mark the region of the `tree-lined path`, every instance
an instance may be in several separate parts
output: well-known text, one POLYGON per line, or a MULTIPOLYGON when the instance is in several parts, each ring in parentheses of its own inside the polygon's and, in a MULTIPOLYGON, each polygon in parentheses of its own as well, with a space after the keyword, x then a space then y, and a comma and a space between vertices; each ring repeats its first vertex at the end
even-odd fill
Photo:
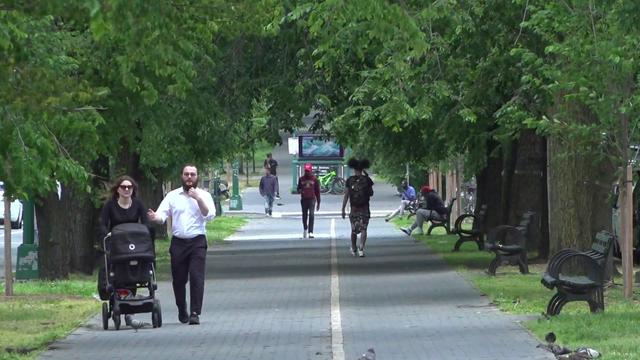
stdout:
MULTIPOLYGON (((366 258, 352 258, 348 250, 348 221, 329 217, 319 217, 316 233, 330 235, 314 239, 253 240, 248 237, 267 230, 271 234, 287 234, 300 227, 298 218, 260 218, 252 219, 234 241, 209 248, 204 306, 200 327, 179 324, 170 286, 163 283, 159 292, 163 307, 164 325, 158 329, 145 328, 137 332, 131 329, 102 331, 99 316, 92 319, 66 339, 53 344, 54 349, 43 354, 41 359, 90 359, 107 355, 113 359, 279 359, 355 359, 369 347, 374 347, 380 359, 507 359, 516 356, 520 359, 552 359, 535 347, 537 343, 517 322, 517 318, 501 313, 436 255, 379 218, 372 219, 366 258)), ((136 317, 148 321, 146 314, 136 317)))

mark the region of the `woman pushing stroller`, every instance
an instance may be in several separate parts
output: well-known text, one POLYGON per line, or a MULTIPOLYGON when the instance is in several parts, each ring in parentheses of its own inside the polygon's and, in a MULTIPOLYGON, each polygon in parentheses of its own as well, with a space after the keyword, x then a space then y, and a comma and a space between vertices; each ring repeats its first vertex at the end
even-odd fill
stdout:
MULTIPOLYGON (((100 238, 103 239, 112 233, 113 228, 119 225, 127 223, 139 223, 145 225, 148 229, 152 242, 154 237, 154 231, 148 219, 145 205, 137 198, 138 188, 137 183, 130 176, 124 175, 117 178, 109 190, 109 198, 105 203, 102 209, 99 220, 100 238)), ((111 296, 107 293, 106 286, 107 280, 104 266, 99 272, 98 289, 103 300, 107 300, 111 296)), ((135 296, 137 290, 136 286, 120 289, 124 291, 128 290, 132 296, 135 296)), ((125 324, 130 325, 133 317, 128 313, 125 317, 125 324)))

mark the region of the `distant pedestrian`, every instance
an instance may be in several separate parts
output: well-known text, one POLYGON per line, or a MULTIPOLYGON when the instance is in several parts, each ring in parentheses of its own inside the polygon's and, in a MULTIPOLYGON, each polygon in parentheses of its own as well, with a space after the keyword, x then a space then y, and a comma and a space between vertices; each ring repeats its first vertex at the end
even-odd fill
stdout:
POLYGON ((318 211, 320 206, 320 188, 318 179, 312 174, 312 164, 306 163, 304 166, 304 175, 298 179, 297 190, 301 197, 302 220, 303 224, 303 238, 314 238, 313 232, 314 226, 314 206, 316 211, 318 211))
POLYGON ((259 189, 260 195, 264 197, 265 201, 265 213, 267 216, 271 216, 273 207, 274 199, 276 192, 276 177, 272 175, 269 168, 265 168, 265 175, 260 179, 259 189))
POLYGON ((272 153, 268 153, 266 154, 267 158, 264 161, 264 167, 269 169, 271 173, 276 179, 276 199, 280 199, 279 189, 279 185, 277 173, 278 162, 274 159, 273 158, 272 153))
POLYGON ((351 225, 351 246, 350 250, 352 255, 361 257, 365 256, 364 251, 367 238, 367 229, 370 217, 370 199, 373 195, 373 187, 374 183, 365 171, 370 165, 369 159, 363 159, 359 160, 352 157, 348 162, 348 166, 353 169, 355 174, 347 179, 345 189, 342 207, 342 219, 346 216, 345 209, 348 201, 350 204, 350 210, 349 217, 351 225), (357 235, 360 234, 360 245, 357 247, 357 235))
POLYGON ((172 282, 176 304, 178 308, 178 317, 180 322, 198 326, 201 312, 204 292, 204 284, 207 243, 205 226, 207 221, 212 220, 215 216, 215 206, 209 191, 197 188, 198 182, 197 168, 193 165, 185 165, 182 171, 182 187, 170 191, 162 201, 156 212, 149 209, 148 216, 151 221, 162 223, 168 218, 172 217, 172 235, 170 247, 172 282), (190 286, 190 312, 187 312, 185 286, 188 281, 190 286))
POLYGON ((416 212, 416 219, 412 225, 408 228, 401 228, 401 231, 410 236, 414 229, 419 228, 422 232, 423 223, 434 220, 440 221, 444 221, 447 215, 447 210, 442 199, 434 189, 427 185, 426 185, 421 188, 421 195, 424 200, 420 205, 420 207, 416 212))
POLYGON ((409 185, 405 179, 403 179, 400 186, 401 192, 401 199, 399 207, 386 217, 385 221, 389 221, 397 215, 403 216, 405 208, 413 201, 416 200, 416 193, 415 188, 409 185))

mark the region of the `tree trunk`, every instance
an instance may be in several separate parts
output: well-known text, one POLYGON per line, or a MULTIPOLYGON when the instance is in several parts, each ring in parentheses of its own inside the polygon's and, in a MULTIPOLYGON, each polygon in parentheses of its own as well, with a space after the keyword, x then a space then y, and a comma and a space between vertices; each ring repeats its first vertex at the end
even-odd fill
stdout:
POLYGON ((546 139, 537 135, 531 130, 521 131, 517 146, 517 151, 513 175, 510 179, 511 196, 508 201, 509 211, 509 224, 517 224, 524 212, 531 211, 536 213, 527 245, 528 250, 538 250, 538 256, 544 259, 548 258, 548 214, 546 168, 546 139))
MULTIPOLYGON (((576 248, 584 250, 590 247, 596 233, 601 230, 611 230, 612 209, 609 201, 611 187, 615 178, 615 168, 611 163, 604 160, 598 162, 593 156, 585 155, 568 141, 551 135, 548 139, 549 165, 548 171, 549 183, 548 195, 549 199, 549 231, 550 253, 553 254, 563 248, 576 248)), ((594 121, 593 116, 584 107, 574 104, 567 107, 576 122, 589 123, 594 121)))
POLYGON ((485 224, 479 224, 479 227, 487 230, 499 225, 503 224, 502 215, 502 184, 503 158, 501 153, 499 157, 489 156, 499 144, 491 141, 487 149, 488 158, 487 165, 480 173, 476 175, 477 185, 477 196, 475 209, 478 210, 482 204, 487 204, 487 211, 485 217, 485 224))
MULTIPOLYGON (((537 249, 539 256, 546 258, 548 251, 547 212, 548 214, 546 176, 546 153, 545 140, 531 131, 522 131, 519 140, 503 147, 498 156, 488 157, 487 166, 476 176, 477 182, 477 197, 476 210, 483 204, 487 204, 487 210, 484 228, 487 231, 496 226, 505 224, 516 225, 525 211, 532 211, 536 213, 535 223, 530 241, 527 245, 529 249, 537 249)), ((498 144, 494 142, 488 145, 488 154, 494 152, 498 144)))
POLYGON ((39 245, 39 261, 40 277, 46 279, 54 279, 67 278, 71 272, 80 272, 91 274, 93 270, 96 256, 94 245, 98 244, 97 233, 97 225, 98 211, 94 206, 88 194, 71 186, 67 187, 62 185, 62 196, 58 200, 58 194, 53 192, 39 201, 40 205, 36 205, 39 245))
MULTIPOLYGON (((163 199, 165 195, 163 189, 161 181, 152 180, 147 177, 141 177, 143 178, 136 179, 139 187, 139 199, 143 202, 147 209, 152 209, 156 210, 163 199)), ((168 236, 167 229, 165 225, 154 224, 156 238, 164 238, 168 236)))

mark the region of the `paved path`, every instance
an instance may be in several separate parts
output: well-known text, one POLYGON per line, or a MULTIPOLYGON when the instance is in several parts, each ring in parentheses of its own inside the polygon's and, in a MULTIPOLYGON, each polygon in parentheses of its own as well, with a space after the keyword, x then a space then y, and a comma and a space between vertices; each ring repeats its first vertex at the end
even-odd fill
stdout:
MULTIPOLYGON (((136 332, 130 329, 102 331, 99 316, 92 319, 64 340, 53 344, 54 349, 43 354, 41 359, 87 359, 107 356, 111 359, 174 359, 181 358, 229 360, 236 359, 284 360, 317 359, 356 359, 367 347, 374 347, 380 359, 552 359, 550 355, 535 348, 537 342, 516 322, 516 318, 501 313, 436 255, 380 219, 372 220, 366 258, 352 258, 348 251, 348 221, 327 217, 318 219, 315 239, 301 239, 294 236, 300 226, 298 218, 254 218, 232 241, 209 248, 205 302, 200 327, 179 324, 169 285, 163 283, 159 292, 163 307, 164 325, 159 329, 146 328, 136 332), (266 230, 271 234, 292 234, 281 239, 257 240, 251 235, 266 230)), ((137 315, 142 320, 150 321, 146 315, 137 315)))
MULTIPOLYGON (((365 258, 353 258, 348 252, 349 223, 339 217, 342 196, 324 195, 320 211, 316 217, 315 239, 303 239, 298 196, 282 191, 282 205, 275 207, 273 219, 264 217, 264 207, 256 189, 247 189, 243 194, 244 214, 253 214, 250 222, 223 244, 211 247, 208 252, 204 307, 200 327, 179 324, 170 284, 161 282, 158 294, 162 304, 164 323, 160 329, 143 328, 137 332, 129 328, 102 331, 100 315, 91 319, 65 339, 54 343, 51 350, 42 354, 40 359, 177 359, 256 360, 354 360, 370 346, 376 350, 378 360, 467 359, 554 359, 549 354, 535 348, 537 343, 517 322, 517 318, 500 313, 472 286, 423 245, 415 242, 381 218, 399 204, 392 185, 377 182, 372 209, 375 218, 371 221, 365 258)), ((284 146, 273 152, 281 166, 278 173, 282 185, 289 184, 291 167, 284 146)), ((150 323, 150 315, 144 314, 135 317, 150 323)))

